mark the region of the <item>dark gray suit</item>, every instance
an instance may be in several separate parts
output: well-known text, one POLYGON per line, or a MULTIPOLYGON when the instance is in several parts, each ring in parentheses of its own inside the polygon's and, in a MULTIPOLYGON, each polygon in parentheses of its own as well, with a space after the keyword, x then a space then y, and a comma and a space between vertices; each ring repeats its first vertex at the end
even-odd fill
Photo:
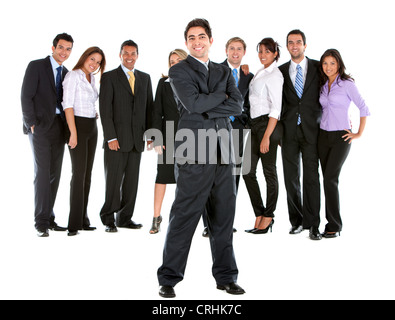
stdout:
MULTIPOLYGON (((36 229, 43 231, 53 226, 55 217, 53 210, 60 180, 66 135, 65 122, 61 117, 56 115, 56 106, 62 102, 58 100, 56 91, 54 74, 49 56, 44 59, 33 61, 28 65, 23 82, 21 94, 21 98, 23 117, 23 130, 25 134, 28 134, 33 152, 35 175, 34 181, 35 195, 35 225, 36 229), (33 135, 30 128, 35 126, 33 135)), ((63 80, 68 70, 63 66, 62 77, 63 80)))
POLYGON ((301 225, 306 229, 313 227, 318 227, 320 222, 320 186, 318 168, 318 154, 317 143, 322 110, 319 100, 320 87, 319 82, 319 61, 308 59, 307 72, 302 98, 298 98, 294 85, 291 80, 289 74, 290 62, 286 63, 279 67, 284 77, 283 98, 281 121, 284 126, 284 134, 282 142, 282 153, 285 183, 287 194, 289 216, 292 227, 301 225), (300 183, 300 164, 301 154, 303 162, 303 203, 302 200, 302 193, 300 183), (297 122, 298 114, 301 115, 302 123, 298 127, 297 122))
POLYGON ((133 95, 126 75, 121 66, 114 70, 103 74, 101 81, 100 98, 100 113, 104 137, 104 159, 106 183, 106 189, 105 202, 100 214, 103 224, 108 225, 114 224, 114 213, 116 213, 116 226, 126 226, 132 218, 137 194, 139 171, 141 154, 144 150, 144 133, 149 128, 153 104, 152 85, 150 75, 135 69, 135 87, 133 95), (117 139, 120 147, 118 151, 109 150, 108 141, 117 139))
POLYGON ((186 60, 180 62, 171 68, 169 74, 172 87, 179 101, 180 118, 175 143, 177 164, 176 169, 177 186, 176 197, 171 210, 169 226, 164 250, 163 263, 158 272, 158 279, 161 286, 174 286, 183 278, 192 238, 201 216, 208 205, 208 224, 213 261, 212 273, 218 285, 222 285, 236 282, 238 272, 233 251, 233 226, 236 195, 235 180, 232 174, 233 166, 233 145, 231 139, 231 126, 229 116, 241 114, 243 100, 228 67, 210 62, 208 72, 204 65, 189 55, 186 60), (199 144, 199 134, 209 132, 213 133, 211 146, 206 139, 201 139, 199 144), (182 150, 189 140, 192 144, 190 150, 182 150), (182 139, 182 132, 188 133, 187 140, 182 139), (224 138, 227 133, 228 139, 224 138))

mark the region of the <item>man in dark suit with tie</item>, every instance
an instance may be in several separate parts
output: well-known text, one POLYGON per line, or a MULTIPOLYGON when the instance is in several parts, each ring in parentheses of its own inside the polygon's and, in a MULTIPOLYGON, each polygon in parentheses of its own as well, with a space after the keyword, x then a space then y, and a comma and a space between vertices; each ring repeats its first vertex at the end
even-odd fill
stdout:
POLYGON ((233 250, 233 228, 236 194, 235 179, 232 173, 234 164, 233 147, 231 139, 231 127, 229 116, 241 114, 243 101, 240 93, 236 87, 230 68, 211 62, 208 55, 213 40, 209 23, 203 19, 194 19, 188 25, 184 34, 187 47, 190 53, 186 60, 180 62, 171 68, 169 74, 172 87, 177 98, 180 117, 175 144, 176 172, 177 184, 176 197, 171 210, 170 219, 163 255, 163 265, 157 270, 160 287, 159 295, 166 298, 175 297, 174 286, 183 279, 192 239, 198 223, 207 205, 208 209, 208 224, 213 262, 212 273, 220 290, 225 290, 231 294, 241 294, 245 291, 236 284, 238 272, 233 250))
POLYGON ((305 57, 306 41, 304 33, 299 30, 292 30, 287 37, 287 48, 291 56, 291 61, 279 67, 284 77, 282 114, 281 120, 284 125, 284 134, 282 142, 282 153, 285 183, 287 194, 289 216, 292 227, 290 233, 295 234, 299 233, 304 229, 310 229, 310 240, 320 240, 321 236, 318 229, 320 221, 320 186, 318 168, 319 168, 318 159, 317 142, 322 111, 319 101, 320 86, 319 81, 319 62, 305 57), (301 191, 300 178, 300 158, 303 162, 303 192, 301 191))
POLYGON ((131 229, 138 229, 143 226, 132 221, 137 194, 141 156, 144 149, 145 132, 150 126, 153 103, 153 97, 151 79, 149 75, 135 68, 135 63, 138 58, 138 45, 131 39, 122 44, 120 54, 121 66, 114 70, 103 74, 101 81, 100 98, 100 112, 104 137, 104 160, 106 184, 105 201, 100 213, 102 222, 106 227, 106 232, 117 232, 116 226, 131 229), (113 218, 116 213, 116 219, 113 218))
POLYGON ((69 35, 64 33, 56 36, 53 42, 52 55, 44 59, 33 61, 28 65, 23 82, 21 93, 21 99, 24 127, 24 133, 28 134, 33 153, 35 176, 34 180, 35 200, 35 226, 39 237, 49 237, 49 229, 56 231, 64 231, 68 229, 60 227, 56 224, 53 209, 60 181, 67 127, 65 123, 63 109, 61 105, 63 93, 62 88, 62 82, 68 70, 62 65, 70 56, 73 46, 73 38, 69 35))

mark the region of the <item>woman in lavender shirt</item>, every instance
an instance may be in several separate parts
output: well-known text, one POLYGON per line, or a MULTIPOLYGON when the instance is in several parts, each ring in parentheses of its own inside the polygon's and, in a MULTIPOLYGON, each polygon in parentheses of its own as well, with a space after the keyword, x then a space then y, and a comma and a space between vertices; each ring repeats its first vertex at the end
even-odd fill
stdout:
POLYGON ((326 217, 328 222, 325 228, 324 237, 329 238, 333 238, 339 236, 342 229, 342 222, 340 214, 340 206, 338 185, 341 169, 349 153, 351 146, 353 140, 361 137, 366 124, 366 118, 370 113, 353 80, 349 75, 345 73, 345 66, 339 52, 334 49, 329 49, 323 55, 320 60, 322 85, 320 97, 320 102, 323 109, 323 113, 320 128, 321 128, 318 143, 318 149, 320 161, 323 173, 323 177, 326 206, 326 217), (352 101, 359 108, 360 114, 360 125, 357 133, 352 133, 349 115, 349 108, 352 101))

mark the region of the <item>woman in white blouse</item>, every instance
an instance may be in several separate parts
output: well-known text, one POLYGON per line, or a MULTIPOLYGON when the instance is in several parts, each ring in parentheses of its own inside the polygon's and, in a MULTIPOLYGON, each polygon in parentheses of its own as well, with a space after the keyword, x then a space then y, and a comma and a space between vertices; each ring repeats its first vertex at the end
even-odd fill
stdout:
POLYGON ((63 83, 63 105, 70 133, 69 143, 72 168, 72 174, 70 194, 70 210, 68 228, 68 235, 73 236, 78 234, 78 230, 95 230, 96 228, 90 226, 90 222, 87 213, 87 208, 91 182, 91 175, 97 143, 97 138, 98 134, 96 121, 97 115, 95 104, 98 98, 98 91, 96 87, 94 73, 100 69, 100 73, 103 74, 106 62, 104 53, 99 47, 90 47, 82 55, 73 70, 67 74, 63 83))
POLYGON ((258 45, 258 56, 263 66, 255 75, 250 84, 249 93, 251 124, 251 166, 249 172, 244 171, 243 175, 256 218, 254 229, 246 230, 246 232, 257 234, 264 234, 271 230, 274 223, 274 212, 276 208, 279 189, 276 164, 277 156, 277 150, 282 134, 282 128, 278 123, 281 112, 282 98, 283 76, 277 66, 277 62, 280 56, 280 52, 278 44, 271 38, 265 38, 258 45), (256 174, 257 165, 260 158, 266 183, 267 191, 266 207, 264 206, 256 174))

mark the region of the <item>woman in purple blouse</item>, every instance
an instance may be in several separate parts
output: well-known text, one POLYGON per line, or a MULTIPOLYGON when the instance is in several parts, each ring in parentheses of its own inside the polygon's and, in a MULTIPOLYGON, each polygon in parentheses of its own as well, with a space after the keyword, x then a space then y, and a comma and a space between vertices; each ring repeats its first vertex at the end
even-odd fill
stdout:
POLYGON ((328 222, 322 237, 331 238, 339 236, 342 229, 342 222, 340 214, 340 206, 338 185, 341 169, 349 153, 351 146, 351 142, 355 139, 360 138, 364 130, 366 123, 366 118, 370 113, 353 80, 349 75, 345 73, 345 66, 339 52, 334 49, 329 49, 322 56, 320 62, 321 70, 321 86, 320 100, 323 110, 322 119, 320 125, 320 133, 318 143, 318 149, 320 161, 323 173, 323 177, 326 207, 326 217, 328 222), (352 133, 349 115, 349 108, 352 101, 360 109, 360 125, 357 133, 352 133))

